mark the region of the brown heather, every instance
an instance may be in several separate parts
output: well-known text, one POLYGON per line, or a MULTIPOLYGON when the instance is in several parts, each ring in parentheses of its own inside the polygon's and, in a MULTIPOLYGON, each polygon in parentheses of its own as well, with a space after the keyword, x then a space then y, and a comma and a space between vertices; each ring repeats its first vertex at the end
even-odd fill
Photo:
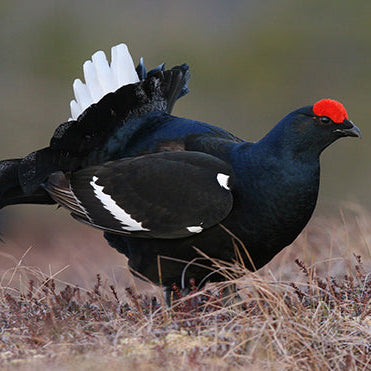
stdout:
POLYGON ((2 277, 0 289, 0 364, 3 369, 35 370, 40 369, 77 370, 132 370, 183 369, 208 370, 239 369, 262 370, 371 370, 371 272, 367 265, 370 260, 370 219, 363 213, 354 218, 341 217, 345 223, 330 227, 321 221, 313 223, 307 233, 296 242, 295 249, 299 252, 321 244, 319 227, 328 229, 330 240, 322 239, 321 251, 334 251, 342 245, 353 251, 340 270, 334 273, 334 266, 339 267, 337 257, 328 258, 318 255, 329 269, 325 272, 321 264, 310 265, 292 257, 292 250, 272 262, 283 268, 272 272, 272 265, 263 271, 255 273, 248 272, 241 265, 228 266, 220 262, 214 262, 217 268, 225 271, 229 281, 220 285, 209 285, 201 291, 190 281, 191 292, 184 297, 179 288, 174 287, 173 305, 169 309, 165 306, 161 295, 156 299, 139 295, 134 289, 116 287, 97 275, 96 282, 87 290, 59 281, 58 274, 50 276, 35 268, 19 264, 2 277), (291 279, 286 279, 287 271, 291 271, 291 279), (235 292, 233 286, 238 286, 238 296, 235 292), (363 257, 358 254, 362 250, 363 257))

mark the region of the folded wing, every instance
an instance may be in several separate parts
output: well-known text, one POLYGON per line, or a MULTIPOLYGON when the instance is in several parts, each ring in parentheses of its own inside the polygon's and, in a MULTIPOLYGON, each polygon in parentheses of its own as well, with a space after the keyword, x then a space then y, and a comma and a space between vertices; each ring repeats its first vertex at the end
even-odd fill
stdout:
POLYGON ((101 166, 95 166, 76 172, 70 177, 60 172, 51 175, 45 188, 56 202, 70 210, 72 215, 77 219, 94 227, 115 233, 150 238, 182 238, 198 233, 219 223, 230 213, 233 203, 233 198, 231 190, 232 178, 231 168, 224 162, 212 156, 200 152, 180 151, 178 152, 165 152, 109 162, 101 166))

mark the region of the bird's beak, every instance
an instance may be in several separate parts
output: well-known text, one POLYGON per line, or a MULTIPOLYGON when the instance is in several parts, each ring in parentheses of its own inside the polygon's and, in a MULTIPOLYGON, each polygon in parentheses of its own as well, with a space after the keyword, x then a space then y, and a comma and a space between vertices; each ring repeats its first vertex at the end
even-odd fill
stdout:
POLYGON ((361 133, 358 127, 348 120, 344 120, 344 122, 340 124, 341 126, 341 128, 336 129, 335 132, 337 132, 341 134, 343 136, 357 137, 361 138, 361 133))

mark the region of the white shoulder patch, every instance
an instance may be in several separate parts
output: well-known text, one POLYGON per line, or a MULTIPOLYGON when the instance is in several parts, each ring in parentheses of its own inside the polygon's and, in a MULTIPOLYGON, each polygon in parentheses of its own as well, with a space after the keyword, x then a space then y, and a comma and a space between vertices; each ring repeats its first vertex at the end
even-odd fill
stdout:
POLYGON ((111 196, 103 192, 104 187, 96 184, 98 177, 94 176, 90 182, 90 185, 93 187, 95 195, 101 202, 104 208, 110 212, 115 219, 119 221, 122 225, 122 229, 129 231, 149 231, 149 229, 143 227, 141 222, 139 222, 134 219, 123 209, 113 200, 111 196))
POLYGON ((104 51, 98 51, 92 55, 91 60, 86 61, 83 65, 83 69, 85 80, 85 85, 80 79, 76 79, 73 84, 75 99, 70 102, 71 114, 73 120, 77 119, 80 114, 87 108, 94 103, 96 103, 107 94, 116 90, 125 85, 138 82, 139 78, 137 73, 131 56, 126 45, 122 43, 111 48, 111 64, 109 65, 104 51))
POLYGON ((230 186, 229 188, 228 183, 230 176, 222 173, 218 173, 216 178, 220 186, 225 189, 230 190, 230 186))
POLYGON ((202 232, 203 228, 200 226, 191 226, 186 228, 189 232, 194 233, 198 233, 202 232))

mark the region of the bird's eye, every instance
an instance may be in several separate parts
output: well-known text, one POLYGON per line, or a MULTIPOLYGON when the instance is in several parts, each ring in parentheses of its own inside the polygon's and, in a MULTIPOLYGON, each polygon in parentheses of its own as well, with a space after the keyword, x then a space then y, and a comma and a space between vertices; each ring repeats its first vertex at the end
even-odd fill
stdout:
POLYGON ((326 116, 322 116, 321 118, 320 116, 320 121, 325 124, 327 124, 331 121, 330 118, 329 118, 326 116))

